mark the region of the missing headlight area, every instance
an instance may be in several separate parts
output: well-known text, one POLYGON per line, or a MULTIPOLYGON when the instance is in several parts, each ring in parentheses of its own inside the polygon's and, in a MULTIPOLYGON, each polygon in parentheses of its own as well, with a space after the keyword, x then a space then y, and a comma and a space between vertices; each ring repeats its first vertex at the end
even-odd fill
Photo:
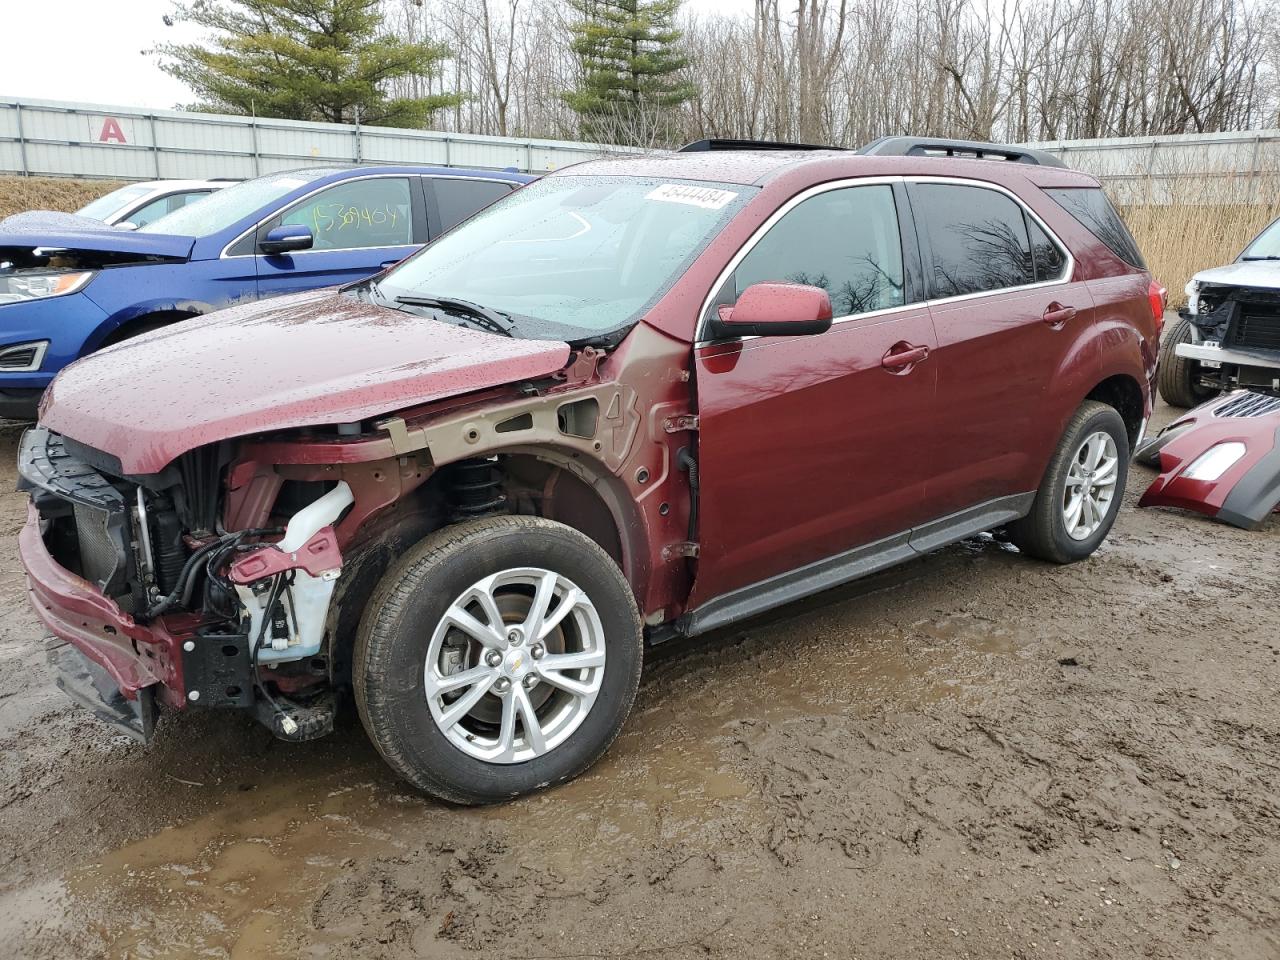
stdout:
POLYGON ((1224 345, 1255 349, 1280 350, 1280 291, 1243 287, 1230 287, 1206 285, 1199 290, 1197 312, 1191 315, 1191 320, 1206 339, 1217 341, 1224 345))

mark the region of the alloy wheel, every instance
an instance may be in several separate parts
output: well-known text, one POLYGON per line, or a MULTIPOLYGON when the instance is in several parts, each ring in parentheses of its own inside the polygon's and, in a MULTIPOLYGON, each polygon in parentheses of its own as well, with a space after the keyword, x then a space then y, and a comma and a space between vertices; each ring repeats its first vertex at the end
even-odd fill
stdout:
POLYGON ((603 628, 597 611, 586 593, 565 577, 541 568, 511 568, 483 578, 457 596, 434 629, 424 665, 424 690, 434 721, 451 743, 467 755, 490 763, 520 763, 545 754, 564 742, 584 722, 600 691, 606 658, 603 628))
POLYGON ((1066 532, 1073 540, 1086 540, 1100 528, 1108 516, 1116 495, 1120 463, 1116 442, 1109 432, 1098 431, 1084 438, 1072 457, 1065 484, 1062 513, 1066 532))

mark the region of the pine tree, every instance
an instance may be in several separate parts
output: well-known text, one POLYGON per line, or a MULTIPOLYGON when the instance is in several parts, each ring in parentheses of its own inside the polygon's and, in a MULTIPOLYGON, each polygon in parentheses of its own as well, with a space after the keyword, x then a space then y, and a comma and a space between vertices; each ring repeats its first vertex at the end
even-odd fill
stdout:
POLYGON ((450 52, 442 44, 406 42, 381 34, 382 20, 377 4, 366 0, 195 0, 189 4, 175 4, 175 14, 165 22, 190 21, 213 33, 212 42, 205 44, 162 45, 154 51, 162 56, 161 68, 189 86, 201 100, 192 108, 213 112, 293 119, 410 127, 424 126, 436 110, 460 102, 456 95, 446 94, 417 98, 392 98, 386 91, 387 82, 404 76, 431 76, 450 52))
POLYGON ((580 117, 581 135, 587 139, 643 145, 668 136, 674 127, 674 109, 694 96, 697 88, 681 76, 687 61, 677 47, 682 33, 673 25, 681 0, 568 0, 580 18, 570 26, 573 34, 572 49, 579 61, 582 79, 577 89, 564 95, 565 100, 580 117))

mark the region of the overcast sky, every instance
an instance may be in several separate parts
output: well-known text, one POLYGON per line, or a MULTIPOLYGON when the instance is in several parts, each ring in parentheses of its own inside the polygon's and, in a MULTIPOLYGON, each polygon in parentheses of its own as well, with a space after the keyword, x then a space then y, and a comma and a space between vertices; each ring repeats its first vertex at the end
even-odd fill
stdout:
MULTIPOLYGON (((141 52, 163 42, 182 42, 198 35, 189 27, 165 27, 162 17, 173 8, 170 0, 51 0, 14 2, 4 3, 3 28, 5 53, 0 58, 0 96, 63 100, 122 106, 169 108, 190 101, 190 91, 158 68, 154 58, 141 52)), ((750 11, 752 0, 686 0, 686 9, 701 12, 750 11)))

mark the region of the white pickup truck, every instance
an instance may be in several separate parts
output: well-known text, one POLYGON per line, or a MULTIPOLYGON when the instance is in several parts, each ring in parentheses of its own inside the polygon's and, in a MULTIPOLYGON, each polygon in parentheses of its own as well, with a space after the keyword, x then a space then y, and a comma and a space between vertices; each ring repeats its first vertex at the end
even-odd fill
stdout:
POLYGON ((1158 389, 1165 401, 1179 407, 1192 407, 1223 391, 1242 387, 1280 395, 1280 219, 1271 223, 1246 248, 1234 263, 1196 273, 1185 287, 1189 303, 1165 335, 1161 349, 1158 389))

